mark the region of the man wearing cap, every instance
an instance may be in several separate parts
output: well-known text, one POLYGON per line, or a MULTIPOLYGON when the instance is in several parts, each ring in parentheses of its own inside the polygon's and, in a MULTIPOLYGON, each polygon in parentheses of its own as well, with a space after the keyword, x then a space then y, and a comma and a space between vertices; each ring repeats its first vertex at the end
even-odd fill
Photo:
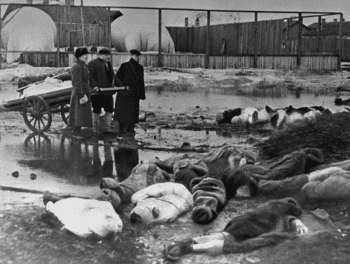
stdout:
POLYGON ((139 100, 146 100, 144 78, 144 70, 143 66, 139 64, 139 56, 141 55, 140 51, 134 49, 130 51, 131 57, 129 61, 121 64, 116 74, 117 78, 122 82, 126 89, 122 91, 118 91, 116 99, 115 108, 114 120, 118 120, 119 130, 121 134, 125 134, 133 135, 135 134, 134 127, 135 129, 135 124, 139 122, 139 100))
POLYGON ((93 89, 97 93, 91 96, 93 112, 93 132, 98 133, 100 128, 99 119, 101 112, 102 107, 105 111, 105 115, 106 127, 105 132, 108 133, 112 132, 111 127, 112 114, 114 110, 113 107, 113 94, 116 92, 101 92, 99 88, 104 88, 113 87, 115 82, 115 74, 112 65, 110 61, 110 57, 111 51, 106 48, 101 48, 98 53, 98 58, 91 60, 88 64, 90 75, 90 84, 93 89))

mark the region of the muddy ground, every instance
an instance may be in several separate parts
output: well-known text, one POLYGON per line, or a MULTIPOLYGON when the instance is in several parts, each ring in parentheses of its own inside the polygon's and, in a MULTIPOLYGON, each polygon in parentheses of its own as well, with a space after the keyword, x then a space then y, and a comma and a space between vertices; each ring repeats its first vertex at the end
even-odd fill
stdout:
MULTIPOLYGON (((267 199, 263 197, 250 199, 240 198, 231 199, 224 210, 213 223, 206 225, 195 225, 187 213, 174 223, 149 227, 129 224, 128 216, 131 206, 127 205, 119 211, 124 224, 123 232, 117 236, 103 240, 94 238, 82 239, 61 229, 62 226, 57 219, 46 211, 42 203, 41 194, 0 190, 0 263, 148 263, 164 263, 162 253, 163 245, 188 236, 198 236, 220 231, 231 217, 253 209, 267 199)), ((345 226, 350 225, 350 203, 346 201, 316 202, 303 204, 305 209, 324 208, 330 215, 331 219, 339 224, 339 231, 316 240, 294 240, 275 246, 243 254, 232 254, 223 256, 191 255, 183 257, 179 263, 291 263, 350 263, 350 230, 345 226)), ((338 86, 346 86, 348 73, 327 72, 275 71, 234 70, 207 71, 202 69, 186 70, 164 69, 146 69, 146 85, 165 86, 180 89, 184 86, 199 87, 215 85, 226 89, 234 84, 243 86, 253 84, 264 89, 277 86, 286 87, 290 89, 306 89, 326 93, 334 93, 338 86)), ((170 131, 179 130, 219 130, 228 133, 241 134, 245 138, 236 147, 248 148, 258 153, 262 148, 259 144, 263 140, 268 140, 279 135, 264 126, 251 129, 229 125, 217 126, 214 121, 216 113, 208 109, 199 109, 194 106, 192 113, 170 113, 159 109, 148 115, 146 121, 139 123, 135 140, 119 138, 115 135, 109 135, 107 139, 116 144, 130 144, 135 147, 155 149, 168 149, 175 151, 208 151, 214 146, 203 146, 199 144, 193 144, 180 137, 174 137, 174 133, 163 134, 163 142, 168 143, 159 147, 154 134, 139 133, 143 130, 161 128, 170 131), (164 139, 168 134, 169 138, 164 139)), ((17 113, 1 112, 0 133, 30 133, 23 123, 21 116, 17 113)), ((93 144, 100 140, 87 131, 81 135, 69 135, 62 123, 54 121, 49 133, 69 136, 76 140, 83 141, 93 144)), ((347 146, 340 146, 327 153, 327 162, 349 158, 347 146)), ((294 148, 310 146, 310 137, 296 141, 294 148)), ((275 159, 282 156, 282 150, 277 148, 270 157, 275 159)), ((16 81, 18 77, 11 70, 6 77, 16 81)), ((347 135, 343 133, 343 138, 336 138, 348 143, 347 135)), ((283 137, 279 137, 279 144, 283 144, 283 137)), ((268 145, 263 149, 268 154, 268 145)), ((288 142, 290 148, 294 142, 288 142)))

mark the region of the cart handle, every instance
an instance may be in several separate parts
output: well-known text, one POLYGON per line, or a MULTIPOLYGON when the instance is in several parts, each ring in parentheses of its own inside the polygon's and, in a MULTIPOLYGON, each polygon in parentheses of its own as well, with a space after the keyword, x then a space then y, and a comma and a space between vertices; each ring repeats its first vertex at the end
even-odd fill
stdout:
POLYGON ((104 88, 99 88, 99 91, 98 92, 94 91, 91 92, 92 95, 98 94, 100 92, 110 92, 119 91, 126 90, 129 88, 125 87, 108 87, 104 88))

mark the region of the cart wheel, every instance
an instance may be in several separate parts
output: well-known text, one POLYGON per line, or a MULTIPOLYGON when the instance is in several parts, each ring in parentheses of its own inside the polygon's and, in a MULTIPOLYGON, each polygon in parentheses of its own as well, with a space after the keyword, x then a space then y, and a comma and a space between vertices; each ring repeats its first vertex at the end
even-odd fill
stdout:
POLYGON ((33 96, 26 98, 26 99, 23 106, 23 114, 24 120, 27 125, 32 131, 37 132, 39 133, 44 132, 49 129, 50 126, 52 121, 52 117, 50 108, 48 104, 42 97, 38 96, 33 96))
POLYGON ((62 104, 60 108, 60 109, 62 120, 66 123, 64 124, 68 125, 69 119, 69 111, 70 105, 68 104, 62 104))

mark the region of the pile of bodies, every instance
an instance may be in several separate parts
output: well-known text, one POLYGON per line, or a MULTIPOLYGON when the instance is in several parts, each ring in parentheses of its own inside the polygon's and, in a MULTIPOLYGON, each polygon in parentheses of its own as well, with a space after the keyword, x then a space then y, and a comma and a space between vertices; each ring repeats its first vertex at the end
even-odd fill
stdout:
MULTIPOLYGON (((84 202, 76 198, 61 199, 52 194, 46 193, 44 199, 47 209, 55 214, 69 231, 84 237, 92 233, 103 237, 113 233, 122 232, 122 223, 116 211, 122 203, 133 203, 135 206, 130 213, 130 221, 134 223, 155 224, 169 223, 188 212, 193 221, 199 224, 207 224, 213 221, 224 208, 228 201, 236 196, 252 197, 261 195, 275 199, 266 205, 266 210, 259 208, 254 211, 233 218, 222 232, 230 234, 224 239, 225 245, 220 239, 209 237, 215 241, 223 253, 241 252, 278 243, 299 233, 333 229, 327 213, 323 211, 315 213, 304 212, 291 197, 298 195, 306 199, 334 200, 350 198, 350 160, 325 165, 322 150, 315 148, 306 148, 290 153, 272 164, 264 165, 257 162, 255 153, 239 150, 231 146, 227 145, 207 153, 194 153, 176 154, 165 160, 155 158, 147 163, 136 164, 128 178, 121 182, 106 177, 101 180, 99 196, 84 202), (267 236, 282 220, 291 223, 288 219, 293 219, 292 227, 282 230, 286 236, 276 235, 267 236), (308 228, 298 222, 307 219, 319 227, 314 230, 311 223, 308 228), (93 215, 93 222, 86 218, 93 215), (232 243, 236 244, 234 248, 229 249, 232 243)), ((179 255, 194 252, 194 242, 204 252, 200 240, 190 239, 191 251, 182 251, 181 247, 169 248, 167 258, 176 260, 179 255)))
POLYGON ((260 110, 253 107, 229 109, 217 114, 216 121, 219 125, 226 123, 238 123, 248 125, 262 125, 269 124, 274 129, 281 129, 286 126, 309 122, 314 123, 322 116, 330 115, 334 113, 345 112, 349 113, 350 109, 339 97, 335 102, 337 108, 333 112, 322 106, 318 106, 302 107, 296 108, 290 105, 290 106, 283 108, 272 108, 268 106, 260 110))

